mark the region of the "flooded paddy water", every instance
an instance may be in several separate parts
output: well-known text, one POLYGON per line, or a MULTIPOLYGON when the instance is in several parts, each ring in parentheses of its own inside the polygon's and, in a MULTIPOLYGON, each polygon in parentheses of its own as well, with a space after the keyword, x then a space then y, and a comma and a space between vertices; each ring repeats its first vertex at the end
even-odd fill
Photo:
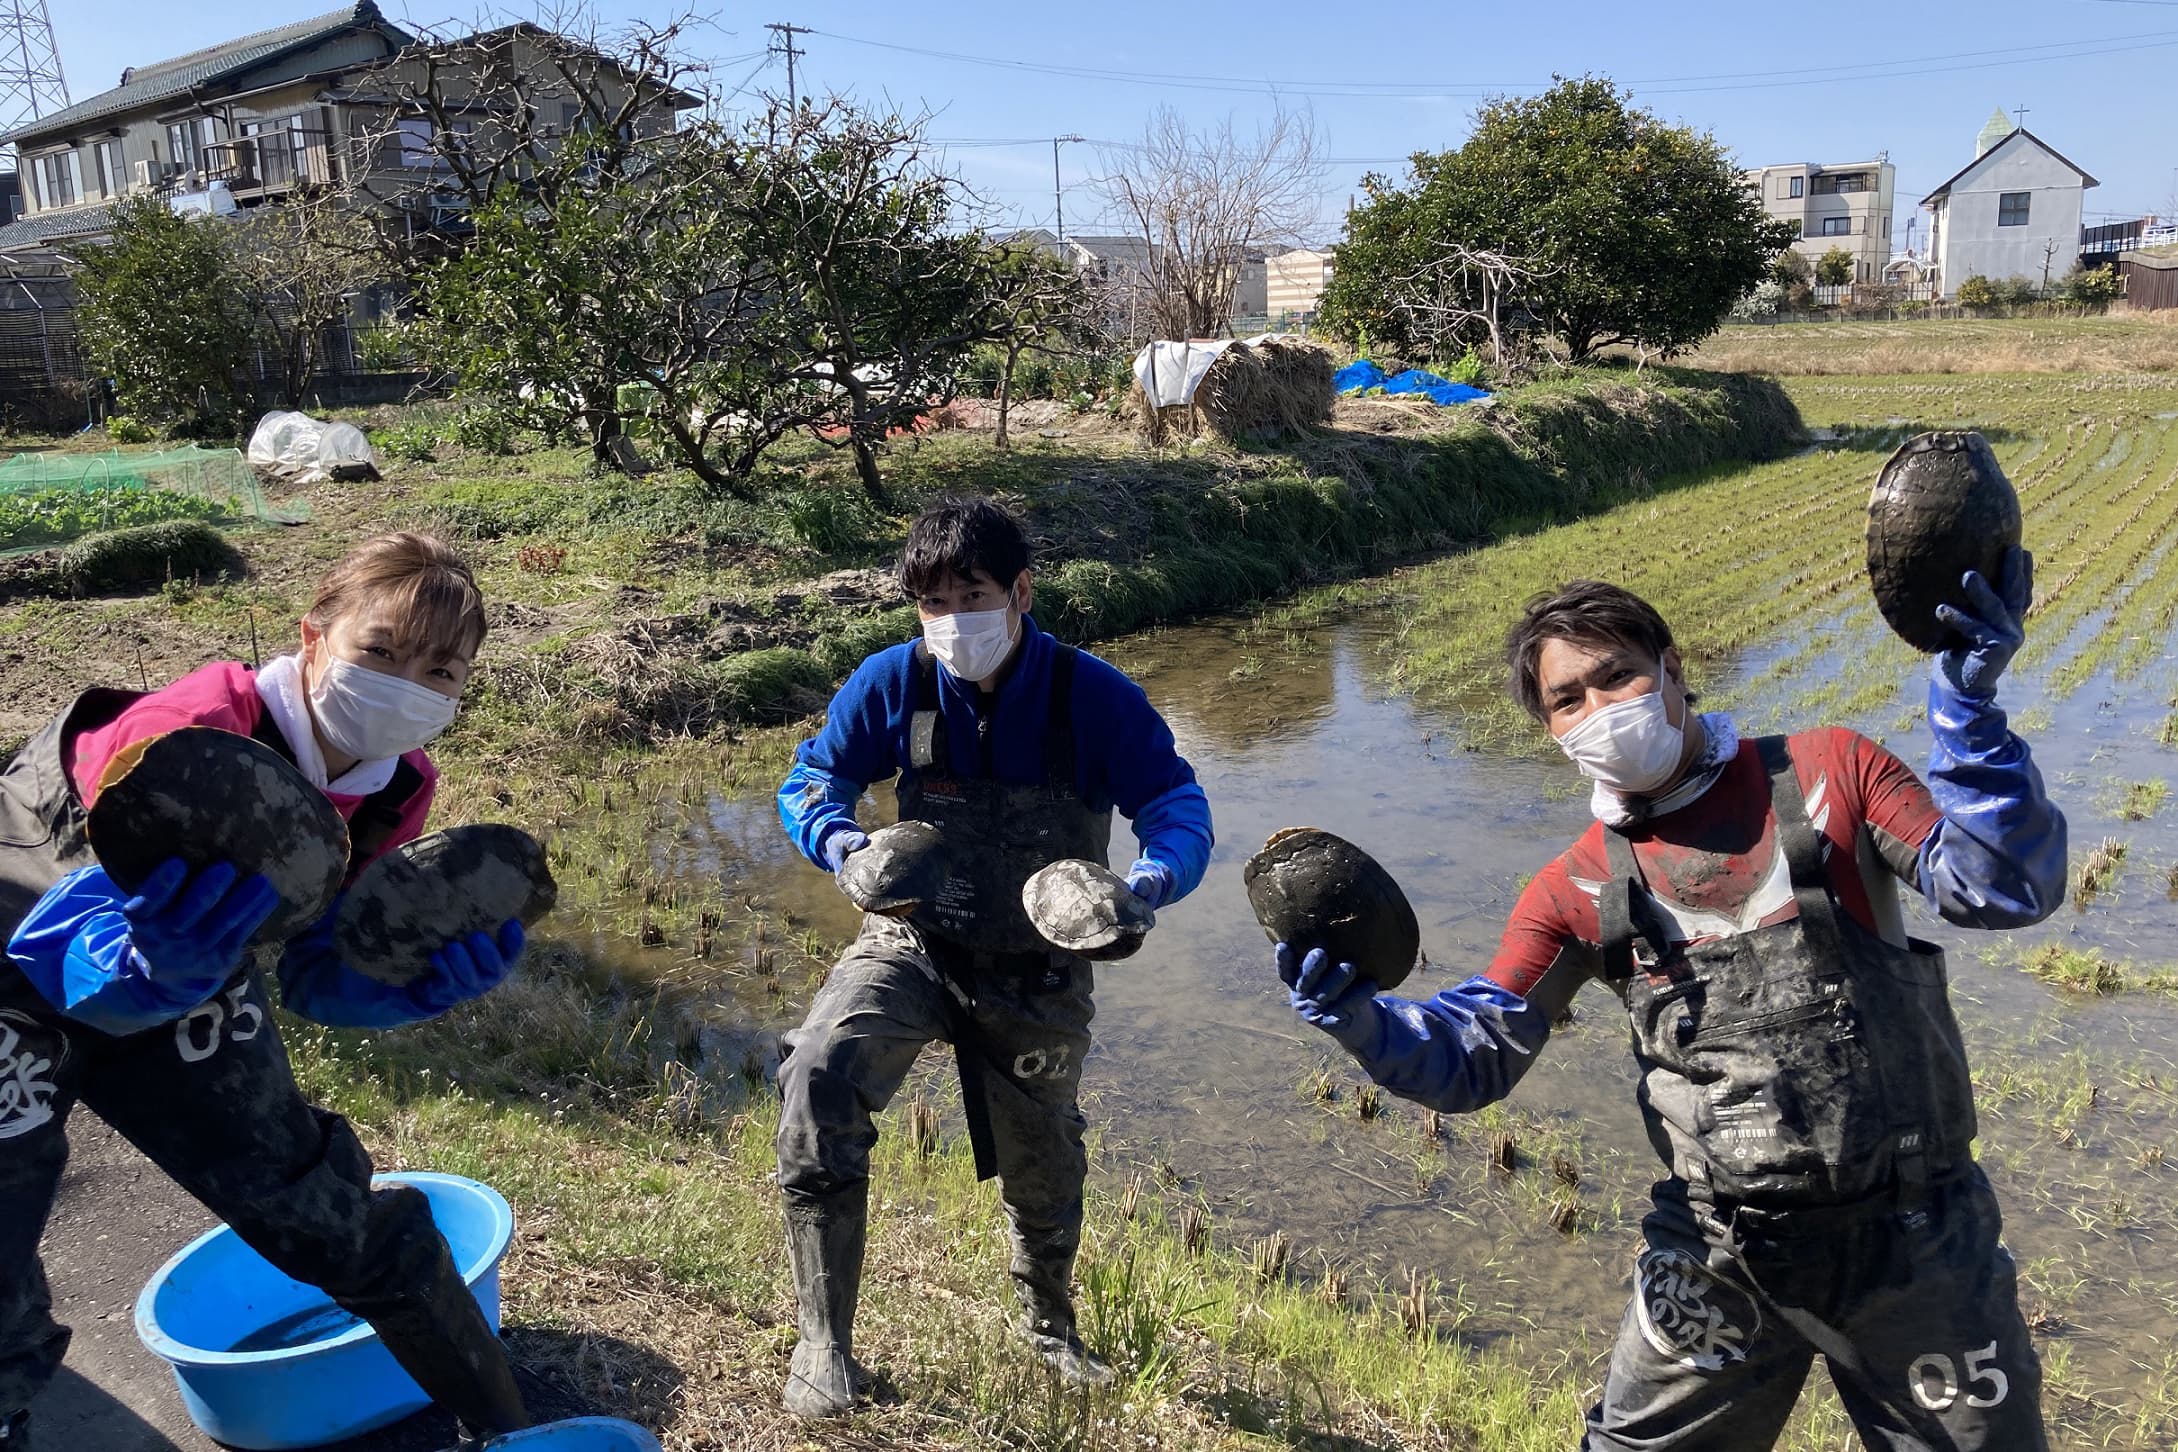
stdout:
MULTIPOLYGON (((2162 800, 2178 737, 2178 561, 2178 388, 2164 380, 2064 378, 1801 380, 1792 392, 1830 442, 1802 456, 1669 489, 1590 520, 1415 569, 1383 582, 1383 604, 1345 612, 1307 608, 1154 632, 1099 648, 1138 678, 1172 725, 1212 799, 1220 844, 1201 890, 1166 913, 1140 956, 1101 969, 1087 1090, 1108 1176, 1207 1205, 1221 1237, 1288 1236, 1296 1274, 1339 1266, 1356 1284, 1424 1294, 1442 1331, 1479 1346, 1510 1345, 1542 1374, 1595 1374, 1615 1328, 1654 1163, 1638 1120, 1624 1019, 1613 998, 1591 987, 1509 1103, 1475 1117, 1443 1120, 1371 1093, 1342 1053, 1291 1014, 1240 885, 1240 864, 1277 827, 1313 823, 1361 842, 1399 878, 1418 910, 1429 964, 1403 991, 1423 995, 1484 967, 1520 886, 1588 823, 1575 774, 1503 705, 1493 647, 1520 598, 1577 573, 1618 579, 1653 598, 1681 631, 1706 705, 1732 708, 1749 731, 1851 724, 1919 764, 1928 744, 1917 722, 1926 664, 1885 632, 1860 580, 1860 506, 1890 444, 1919 427, 1983 426, 2020 489, 2038 573, 2028 644, 2002 694, 2071 822, 2074 866, 2108 838, 2111 873, 2042 926, 2015 934, 1966 934, 1921 913, 1915 930, 1946 945, 1980 1094, 1980 1152, 2002 1199, 2063 1445, 2167 1448, 2178 1442, 2178 1175, 2165 1156, 2178 1129, 2178 993, 2168 992, 2178 902, 2178 810, 2162 800), (2096 995, 2052 986, 2027 971, 2030 958, 2044 970, 2149 986, 2096 995)), ((662 816, 648 869, 667 881, 723 883, 729 902, 791 925, 813 958, 853 933, 854 917, 826 878, 791 854, 761 780, 733 792, 685 791, 662 816)), ((756 956, 722 975, 674 945, 645 949, 635 937, 614 960, 716 994, 716 1031, 741 1046, 794 1021, 813 985, 784 983, 756 956)), ((1818 1408, 1801 1432, 1808 1445, 1835 1445, 1836 1413, 1818 1408)), ((950 1079, 934 1054, 916 1092, 944 1102, 950 1079)), ((890 813, 883 787, 864 824, 890 813)))

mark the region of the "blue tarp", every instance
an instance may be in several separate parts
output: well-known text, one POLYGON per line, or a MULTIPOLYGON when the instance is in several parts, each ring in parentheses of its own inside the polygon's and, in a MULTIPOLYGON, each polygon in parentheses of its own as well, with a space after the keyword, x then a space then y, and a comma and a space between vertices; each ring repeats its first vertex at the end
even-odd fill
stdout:
POLYGON ((1334 390, 1341 395, 1352 395, 1379 387, 1388 395, 1420 395, 1439 405, 1448 405, 1484 399, 1491 396, 1487 391, 1464 384, 1455 383, 1426 370, 1412 369, 1389 377, 1372 360, 1360 359, 1335 372, 1334 390))

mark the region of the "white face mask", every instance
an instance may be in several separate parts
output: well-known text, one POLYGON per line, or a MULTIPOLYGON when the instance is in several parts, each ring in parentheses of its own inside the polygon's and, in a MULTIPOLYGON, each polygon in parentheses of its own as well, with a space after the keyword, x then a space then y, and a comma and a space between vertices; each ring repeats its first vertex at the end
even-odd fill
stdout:
POLYGON ((995 673, 1005 662, 1018 638, 1019 628, 1009 607, 994 610, 962 612, 936 617, 923 623, 923 635, 934 657, 956 678, 970 682, 982 681, 995 673))
POLYGON ((330 659, 309 692, 310 709, 324 741, 335 750, 364 762, 396 758, 435 739, 454 721, 458 700, 403 678, 337 659, 330 659))
POLYGON ((1586 776, 1612 791, 1627 795, 1647 795, 1666 785, 1677 771, 1685 749, 1684 727, 1669 723, 1662 689, 1600 708, 1559 740, 1560 747, 1586 776))

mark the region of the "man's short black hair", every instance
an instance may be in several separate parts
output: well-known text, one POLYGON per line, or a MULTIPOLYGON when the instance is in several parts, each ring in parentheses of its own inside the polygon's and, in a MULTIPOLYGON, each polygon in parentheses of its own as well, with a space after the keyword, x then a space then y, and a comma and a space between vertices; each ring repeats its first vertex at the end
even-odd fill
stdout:
POLYGON ((1548 720, 1538 674, 1540 653, 1545 643, 1556 638, 1591 648, 1630 648, 1659 661, 1674 644, 1672 630, 1652 605, 1620 586, 1591 580, 1574 580, 1557 591, 1538 594, 1527 602, 1522 617, 1508 633, 1505 646, 1512 695, 1538 721, 1548 720))
POLYGON ((902 552, 899 579, 908 597, 916 598, 940 586, 949 574, 965 580, 979 570, 1003 588, 1009 588, 1030 563, 1030 549, 1020 523, 1006 509, 986 497, 946 498, 929 507, 911 523, 902 552))

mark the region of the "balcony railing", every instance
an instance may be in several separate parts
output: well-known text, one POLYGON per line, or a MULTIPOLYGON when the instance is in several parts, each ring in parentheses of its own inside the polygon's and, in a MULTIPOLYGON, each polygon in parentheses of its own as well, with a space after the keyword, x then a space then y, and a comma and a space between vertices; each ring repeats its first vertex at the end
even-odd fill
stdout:
POLYGON ((206 146, 201 173, 204 182, 224 182, 235 193, 265 192, 289 189, 300 183, 325 185, 333 180, 329 147, 330 133, 324 130, 280 127, 206 146))

